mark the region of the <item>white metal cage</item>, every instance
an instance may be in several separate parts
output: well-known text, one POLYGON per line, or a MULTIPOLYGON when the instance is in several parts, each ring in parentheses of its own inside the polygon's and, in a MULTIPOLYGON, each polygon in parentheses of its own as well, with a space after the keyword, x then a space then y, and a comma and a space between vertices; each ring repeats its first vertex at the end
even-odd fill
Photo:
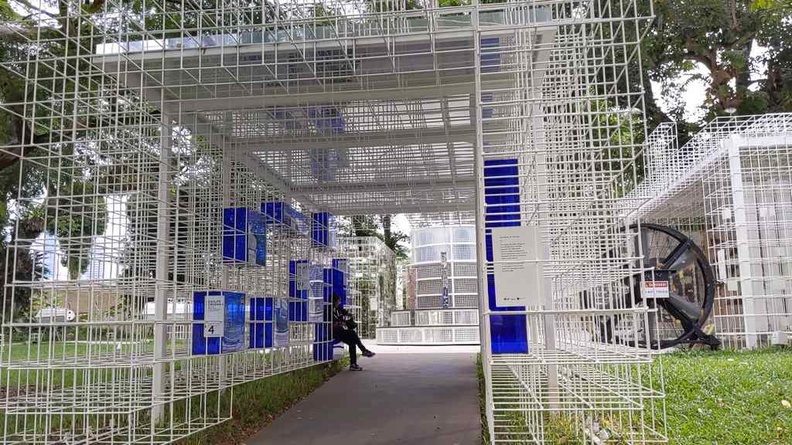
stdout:
MULTIPOLYGON (((257 208, 263 202, 280 202, 306 214, 329 212, 339 214, 432 213, 439 221, 474 214, 486 410, 491 438, 500 443, 555 443, 561 435, 583 443, 602 443, 604 436, 627 443, 663 443, 662 376, 651 372, 651 351, 637 341, 652 311, 621 284, 644 272, 623 212, 639 207, 642 198, 622 199, 636 183, 635 162, 640 155, 643 83, 635 68, 640 62, 639 42, 652 15, 651 4, 634 0, 525 0, 443 6, 434 1, 286 2, 104 1, 99 12, 72 0, 41 22, 35 34, 15 33, 23 59, 3 66, 26 80, 21 99, 0 104, 6 114, 26 123, 3 153, 19 157, 21 174, 43 172, 46 194, 16 196, 19 208, 41 207, 41 223, 57 234, 57 242, 35 247, 55 257, 52 276, 15 277, 13 260, 6 272, 5 317, 2 355, 4 443, 169 443, 229 418, 233 384, 316 363, 310 322, 295 322, 289 346, 201 357, 178 338, 197 324, 178 315, 200 291, 229 290, 267 297, 289 297, 293 260, 326 266, 334 254, 292 234, 294 226, 267 235, 267 265, 227 265, 219 254, 224 235, 223 208, 257 208), (531 233, 533 249, 516 262, 489 255, 494 240, 509 228, 531 233), (491 286, 490 279, 519 263, 536 273, 513 305, 499 301, 506 289, 491 286), (604 319, 635 335, 633 341, 608 342, 598 334, 604 319), (76 294, 75 322, 58 319, 62 298, 76 294), (26 295, 51 312, 24 312, 26 295), (155 303, 153 321, 141 310, 150 299, 155 303)), ((18 223, 11 258, 37 244, 18 223)), ((449 339, 444 327, 421 335, 449 339)))
POLYGON ((632 195, 643 195, 649 201, 636 212, 643 220, 662 223, 676 228, 689 236, 706 251, 719 283, 712 312, 717 335, 729 347, 750 348, 787 343, 792 331, 792 197, 792 158, 790 154, 792 143, 792 114, 770 114, 762 116, 719 118, 711 122, 682 147, 677 145, 675 124, 669 123, 659 127, 650 137, 646 152, 647 177, 632 195))
POLYGON ((390 314, 396 303, 396 255, 383 241, 374 236, 339 237, 339 248, 343 255, 349 259, 350 271, 348 298, 352 297, 351 303, 355 316, 361 326, 359 333, 362 338, 375 338, 379 326, 387 326, 390 319, 390 314))

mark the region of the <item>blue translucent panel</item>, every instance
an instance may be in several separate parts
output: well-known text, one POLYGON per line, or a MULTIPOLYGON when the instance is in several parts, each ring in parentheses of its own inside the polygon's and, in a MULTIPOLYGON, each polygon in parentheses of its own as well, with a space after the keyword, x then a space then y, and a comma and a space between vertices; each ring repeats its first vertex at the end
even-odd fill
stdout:
POLYGON ((308 299, 309 286, 311 278, 310 276, 312 265, 309 265, 309 260, 291 260, 289 263, 289 297, 293 298, 308 299), (308 277, 300 277, 297 275, 299 268, 301 273, 307 266, 308 270, 308 277), (304 290, 299 288, 302 286, 298 286, 299 281, 305 280, 307 278, 308 282, 306 283, 301 283, 305 286, 304 290))
POLYGON ((245 326, 245 294, 232 292, 224 292, 225 300, 225 311, 224 334, 221 345, 221 352, 226 353, 243 351, 245 348, 244 340, 245 326))
POLYGON ((483 73, 491 73, 500 71, 501 61, 500 38, 496 37, 491 37, 489 38, 481 38, 481 55, 480 59, 481 71, 483 73))
POLYGON ((320 212, 316 213, 313 213, 311 219, 311 236, 314 247, 335 247, 334 244, 336 239, 334 218, 330 213, 324 212, 320 212))
MULTIPOLYGON (((485 225, 485 240, 486 260, 490 263, 493 259, 491 228, 520 226, 520 219, 518 161, 514 159, 488 159, 484 164, 485 200, 486 204, 485 225)), ((490 319, 491 339, 493 353, 528 353, 527 323, 525 315, 491 315, 490 319)), ((496 292, 494 274, 487 274, 488 301, 490 309, 494 312, 501 311, 516 311, 525 310, 522 306, 508 307, 498 307, 496 303, 496 292)))
POLYGON ((266 227, 264 217, 258 212, 245 208, 224 208, 223 216, 222 256, 225 263, 266 265, 266 227))
POLYGON ((272 346, 272 298, 255 297, 250 299, 250 318, 251 320, 249 332, 249 348, 263 348, 272 346))
POLYGON ((326 361, 333 360, 334 356, 333 344, 331 332, 331 324, 329 323, 315 323, 315 342, 313 346, 313 357, 315 361, 326 361))
POLYGON ((261 206, 261 211, 264 215, 266 224, 270 225, 275 230, 280 230, 289 234, 297 236, 307 236, 309 232, 309 227, 305 216, 300 212, 285 202, 264 202, 261 206))
POLYGON ((205 314, 205 300, 207 295, 223 295, 225 303, 224 320, 224 337, 204 337, 204 323, 193 323, 193 334, 192 351, 194 355, 218 354, 226 352, 235 352, 244 350, 245 304, 245 294, 235 292, 219 291, 203 291, 193 293, 193 320, 198 321, 204 320, 205 314))

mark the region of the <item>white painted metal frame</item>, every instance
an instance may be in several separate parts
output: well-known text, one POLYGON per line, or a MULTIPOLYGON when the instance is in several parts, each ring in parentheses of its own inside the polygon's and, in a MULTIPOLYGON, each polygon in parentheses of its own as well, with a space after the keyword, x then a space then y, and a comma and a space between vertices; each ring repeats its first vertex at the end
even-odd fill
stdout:
POLYGON ((645 181, 632 193, 631 197, 643 196, 648 201, 635 213, 645 220, 665 224, 676 228, 689 236, 706 251, 719 283, 713 313, 716 334, 728 348, 753 348, 767 346, 792 334, 792 278, 789 261, 792 245, 792 220, 789 188, 791 177, 792 114, 769 114, 762 116, 720 118, 711 122, 682 147, 677 147, 674 124, 665 124, 650 136, 646 156, 648 169, 645 181))
MULTIPOLYGON (((219 256, 223 206, 258 208, 263 201, 281 201, 305 212, 327 211, 337 214, 423 213, 435 220, 475 221, 482 348, 490 435, 496 443, 555 443, 559 425, 567 425, 580 443, 601 443, 604 432, 627 443, 663 443, 662 377, 652 370, 650 350, 627 343, 609 344, 596 333, 604 319, 628 324, 634 330, 645 328, 649 311, 618 284, 643 271, 622 211, 639 207, 641 199, 621 200, 635 182, 634 164, 641 151, 634 125, 643 115, 643 83, 629 67, 640 64, 639 41, 652 12, 640 9, 637 0, 526 0, 444 7, 431 0, 410 11, 405 1, 211 3, 152 0, 143 8, 118 0, 105 1, 101 12, 89 13, 75 0, 58 16, 67 26, 54 27, 47 20, 29 41, 27 60, 6 66, 27 80, 26 100, 0 106, 46 132, 20 160, 22 166, 41 166, 50 196, 16 198, 42 207, 45 227, 59 227, 58 241, 36 248, 54 258, 52 276, 12 281, 4 291, 4 309, 22 317, 3 326, 2 376, 3 443, 168 443, 229 419, 234 385, 312 364, 313 324, 292 323, 289 347, 198 357, 175 334, 195 322, 176 316, 178 305, 192 300, 195 291, 223 288, 260 296, 288 296, 289 260, 304 259, 325 266, 333 254, 285 231, 268 233, 268 263, 263 267, 224 264, 219 256), (485 200, 485 163, 504 158, 517 160, 520 210, 512 213, 519 225, 540 228, 544 279, 535 283, 543 304, 496 314, 488 302, 487 277, 494 265, 486 259, 487 212, 498 206, 485 200), (492 354, 492 317, 509 314, 526 319, 529 351, 518 354, 492 354), (89 296, 90 306, 75 308, 76 321, 37 321, 22 297, 28 291, 39 305, 60 306, 65 295, 89 296), (110 222, 102 235, 89 238, 79 224, 96 224, 103 214, 110 222), (154 320, 142 309, 153 295, 154 320), (95 268, 69 277, 60 260, 74 271, 95 268)), ((38 241, 21 237, 10 254, 38 241)))

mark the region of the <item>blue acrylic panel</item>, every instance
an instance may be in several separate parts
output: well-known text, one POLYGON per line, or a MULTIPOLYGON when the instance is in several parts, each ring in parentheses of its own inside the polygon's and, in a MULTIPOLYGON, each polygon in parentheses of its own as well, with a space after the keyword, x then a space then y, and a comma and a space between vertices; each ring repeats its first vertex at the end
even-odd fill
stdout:
POLYGON ((244 339, 245 327, 245 294, 232 292, 224 292, 225 298, 225 313, 224 334, 222 338, 221 351, 223 353, 239 352, 245 349, 244 339))
POLYGON ((481 55, 480 59, 481 71, 483 73, 492 73, 500 71, 501 61, 500 38, 496 37, 490 37, 488 38, 481 38, 481 55))
MULTIPOLYGON (((500 227, 511 227, 520 226, 519 183, 519 175, 518 163, 516 159, 485 159, 484 172, 486 212, 485 217, 485 238, 486 258, 490 263, 493 259, 492 244, 492 229, 500 227)), ((494 354, 513 353, 528 353, 527 323, 525 315, 491 315, 490 320, 492 350, 494 354)), ((524 307, 498 307, 496 303, 496 292, 494 274, 487 274, 489 308, 494 312, 503 311, 515 311, 524 310, 524 307)))
MULTIPOLYGON (((340 168, 348 167, 349 163, 348 154, 348 149, 329 148, 329 149, 316 148, 309 151, 311 162, 312 173, 315 178, 324 181, 334 181, 340 168)), ((308 109, 308 116, 313 122, 315 128, 318 133, 324 135, 339 135, 345 133, 345 123, 342 112, 339 108, 331 106, 323 106, 308 109)))
POLYGON ((340 278, 340 283, 336 283, 336 279, 334 277, 334 282, 336 286, 342 287, 346 289, 348 285, 349 264, 349 260, 345 258, 337 258, 332 260, 332 267, 336 272, 340 278))
POLYGON ((314 122, 317 131, 323 134, 332 134, 336 135, 345 133, 345 124, 342 113, 337 107, 328 106, 309 109, 309 116, 314 122))
POLYGON ((224 295, 224 337, 204 337, 204 323, 193 323, 193 331, 192 354, 197 355, 208 355, 242 351, 244 347, 245 315, 245 294, 235 292, 219 291, 203 291, 194 293, 193 302, 193 320, 198 321, 204 320, 205 314, 205 301, 207 296, 224 295))
POLYGON ((315 341, 313 347, 313 357, 315 361, 326 361, 333 360, 334 354, 331 330, 331 325, 328 321, 327 323, 317 323, 314 325, 315 333, 315 341))
POLYGON ((266 226, 263 216, 258 212, 245 208, 224 208, 223 213, 222 255, 224 263, 266 265, 266 226))
MULTIPOLYGON (((220 354, 221 337, 209 338, 204 337, 204 325, 201 323, 195 323, 192 325, 193 331, 193 338, 192 351, 193 355, 220 354)), ((205 308, 205 298, 207 294, 214 295, 220 294, 219 290, 211 292, 195 292, 193 299, 193 321, 200 321, 204 320, 205 308)))
POLYGON ((310 286, 311 276, 311 270, 312 266, 308 260, 291 260, 289 263, 289 297, 294 298, 307 299, 310 286))
POLYGON ((311 237, 314 247, 334 247, 335 235, 334 231, 335 227, 333 216, 329 213, 325 212, 318 212, 311 215, 311 237))
POLYGON ((308 321, 308 301, 289 301, 289 321, 302 322, 308 321))
POLYGON ((276 201, 278 202, 264 202, 261 206, 261 211, 264 215, 266 224, 271 225, 274 229, 283 231, 291 235, 298 236, 307 236, 309 232, 309 227, 306 219, 304 215, 290 205, 284 202, 276 201))
POLYGON ((272 298, 255 297, 250 299, 250 318, 251 322, 249 326, 249 348, 259 348, 272 347, 272 298))

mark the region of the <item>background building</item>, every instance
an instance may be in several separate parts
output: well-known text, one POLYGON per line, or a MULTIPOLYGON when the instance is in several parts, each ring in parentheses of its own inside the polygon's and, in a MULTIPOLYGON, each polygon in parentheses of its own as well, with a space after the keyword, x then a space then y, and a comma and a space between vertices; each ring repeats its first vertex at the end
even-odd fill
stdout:
POLYGON ((386 344, 475 344, 479 342, 478 316, 478 294, 476 262, 475 229, 474 225, 454 225, 414 229, 412 233, 412 262, 409 267, 407 282, 409 310, 391 312, 390 328, 378 330, 377 343, 386 344))

